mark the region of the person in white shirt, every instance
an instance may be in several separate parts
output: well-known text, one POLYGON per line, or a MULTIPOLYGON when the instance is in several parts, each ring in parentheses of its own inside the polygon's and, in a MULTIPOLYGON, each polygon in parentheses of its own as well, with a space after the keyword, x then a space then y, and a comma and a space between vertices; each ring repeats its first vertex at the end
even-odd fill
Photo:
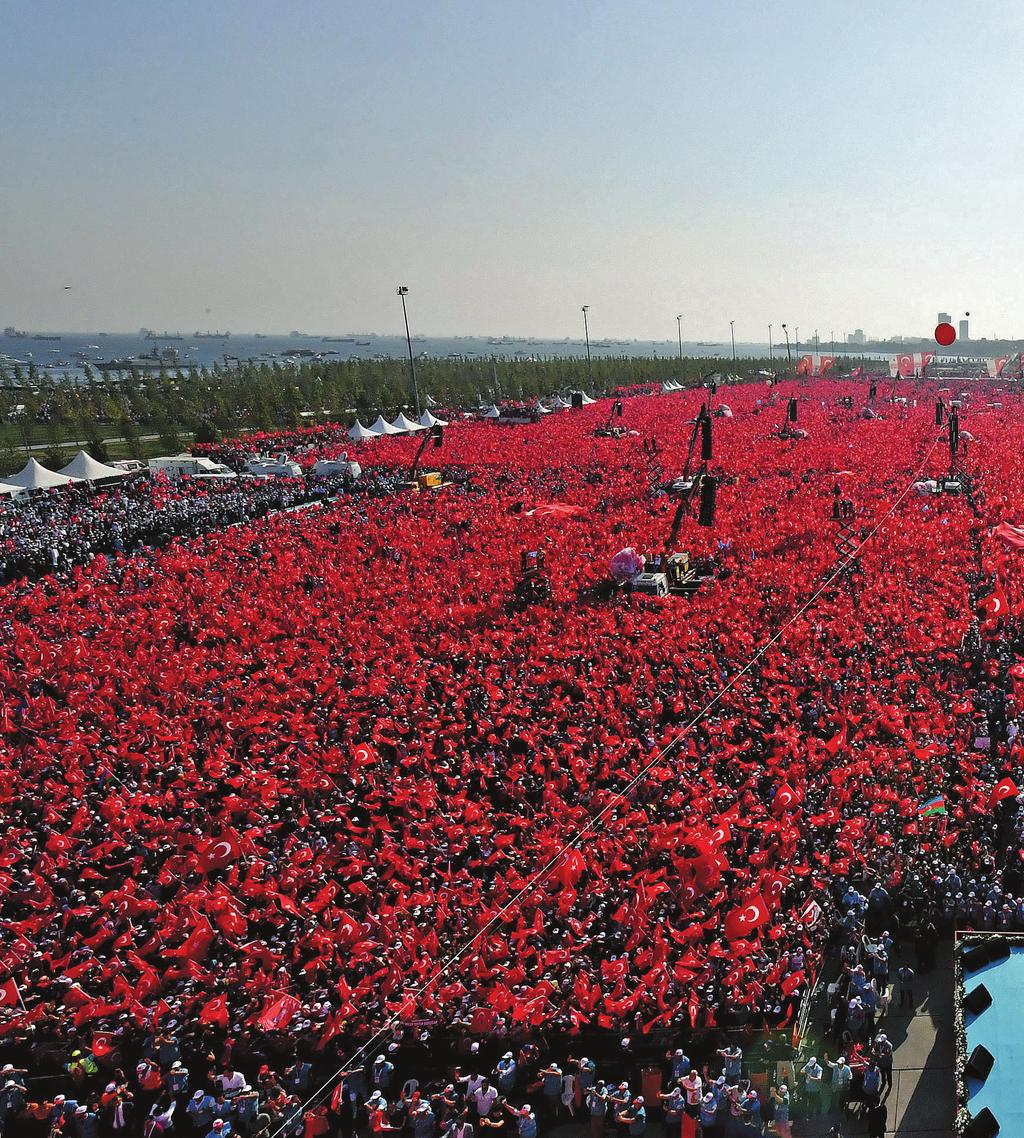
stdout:
POLYGON ((486 1078, 482 1078, 479 1086, 472 1094, 471 1099, 475 1106, 478 1116, 482 1118, 490 1115, 493 1106, 499 1096, 498 1091, 486 1078))
POLYGON ((703 1083, 701 1077, 694 1068, 688 1074, 678 1081, 686 1096, 686 1113, 695 1118, 699 1117, 703 1083))

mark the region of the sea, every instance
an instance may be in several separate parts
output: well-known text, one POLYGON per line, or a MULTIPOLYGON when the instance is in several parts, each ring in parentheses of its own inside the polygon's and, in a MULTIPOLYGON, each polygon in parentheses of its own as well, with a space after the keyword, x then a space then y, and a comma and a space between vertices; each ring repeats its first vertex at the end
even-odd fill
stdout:
MULTIPOLYGON (((0 366, 9 372, 16 363, 25 369, 30 363, 53 374, 81 378, 86 363, 96 370, 105 364, 133 361, 140 367, 153 367, 161 358, 168 370, 217 363, 233 366, 241 361, 294 362, 319 358, 329 360, 407 358, 408 348, 404 337, 368 333, 327 336, 308 334, 194 334, 142 330, 132 333, 117 332, 13 333, 10 329, 0 334, 0 366)), ((584 340, 462 336, 440 337, 413 337, 412 346, 415 357, 488 361, 492 358, 524 360, 586 356, 584 340)), ((594 357, 675 357, 680 349, 677 340, 590 340, 590 351, 594 357)), ((731 343, 683 342, 682 349, 686 357, 732 360, 731 343)), ((768 357, 768 343, 736 343, 737 359, 768 357)), ((775 357, 781 361, 786 356, 774 344, 775 357)))

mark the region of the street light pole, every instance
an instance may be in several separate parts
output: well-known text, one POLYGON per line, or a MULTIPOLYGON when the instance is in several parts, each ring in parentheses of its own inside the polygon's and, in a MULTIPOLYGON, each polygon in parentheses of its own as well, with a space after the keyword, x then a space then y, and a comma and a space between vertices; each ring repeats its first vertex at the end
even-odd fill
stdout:
POLYGON ((768 329, 768 337, 769 359, 771 362, 773 358, 773 352, 772 333, 773 325, 769 322, 768 329))
POLYGON ((795 349, 799 355, 799 330, 798 326, 795 326, 795 349))
POLYGON ((414 359, 405 298, 409 290, 407 286, 402 285, 397 287, 397 294, 401 297, 405 325, 411 376, 413 386, 417 421, 420 416, 420 402, 417 378, 414 359))
POLYGON ((736 351, 734 331, 734 321, 730 319, 730 328, 732 348, 732 356, 734 365, 736 361, 736 351))
POLYGON ((785 334, 787 355, 788 364, 792 366, 792 356, 788 331, 787 324, 783 322, 782 327, 785 334))
POLYGON ((586 348, 588 367, 588 381, 593 392, 592 369, 591 354, 589 340, 589 331, 587 314, 590 305, 583 305, 582 310, 584 318, 586 348))
POLYGON ((680 365, 682 363, 683 357, 681 335, 681 323, 682 315, 680 314, 676 316, 677 322, 678 348, 680 365))

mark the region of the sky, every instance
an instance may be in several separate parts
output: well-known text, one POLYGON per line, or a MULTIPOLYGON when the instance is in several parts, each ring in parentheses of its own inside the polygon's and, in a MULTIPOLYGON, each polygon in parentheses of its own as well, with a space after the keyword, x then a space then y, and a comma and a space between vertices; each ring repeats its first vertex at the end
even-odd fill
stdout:
POLYGON ((974 335, 1024 335, 1023 81, 1016 57, 1024 28, 1024 5, 1008 2, 777 0, 377 0, 363 1, 163 0, 0 0, 0 323, 36 330, 177 330, 397 332, 403 327, 396 285, 406 284, 413 333, 579 337, 584 303, 594 338, 674 338, 679 313, 685 339, 727 341, 731 319, 740 342, 762 341, 785 321, 801 333, 927 334, 940 310, 970 315, 974 335))

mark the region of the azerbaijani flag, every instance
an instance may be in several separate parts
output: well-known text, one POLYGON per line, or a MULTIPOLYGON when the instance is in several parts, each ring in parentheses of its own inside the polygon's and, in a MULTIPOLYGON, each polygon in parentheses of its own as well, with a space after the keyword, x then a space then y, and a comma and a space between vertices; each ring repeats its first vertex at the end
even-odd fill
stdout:
POLYGON ((919 805, 918 811, 919 816, 923 818, 946 814, 946 806, 944 797, 940 795, 927 800, 919 805))

